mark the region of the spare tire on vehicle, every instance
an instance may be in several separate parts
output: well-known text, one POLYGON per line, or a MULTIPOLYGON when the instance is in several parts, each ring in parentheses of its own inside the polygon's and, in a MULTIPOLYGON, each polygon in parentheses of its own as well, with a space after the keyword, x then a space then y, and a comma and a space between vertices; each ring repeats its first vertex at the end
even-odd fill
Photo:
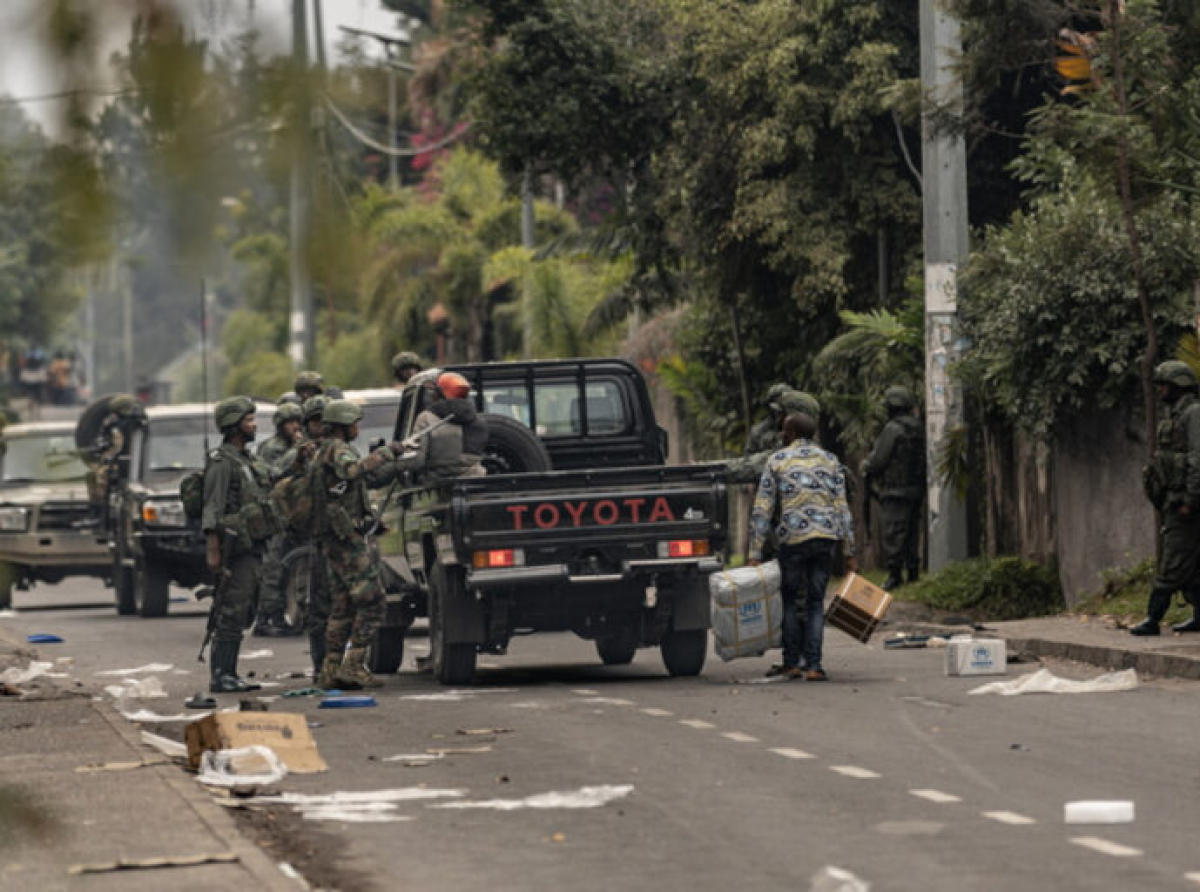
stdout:
POLYGON ((488 436, 482 461, 489 475, 517 473, 532 473, 552 470, 552 463, 546 448, 529 427, 507 416, 485 412, 482 416, 488 424, 488 436))
POLYGON ((74 433, 75 448, 82 450, 90 448, 95 442, 100 432, 103 421, 109 413, 109 403, 114 395, 110 394, 102 397, 90 404, 83 412, 77 422, 74 433))

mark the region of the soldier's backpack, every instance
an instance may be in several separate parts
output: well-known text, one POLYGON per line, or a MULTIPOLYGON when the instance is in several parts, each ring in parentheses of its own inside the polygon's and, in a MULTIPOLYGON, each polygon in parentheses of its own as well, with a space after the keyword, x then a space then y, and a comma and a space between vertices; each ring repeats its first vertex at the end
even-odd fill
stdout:
POLYGON ((189 520, 198 521, 202 517, 204 505, 204 470, 196 470, 184 477, 180 485, 180 498, 185 515, 189 520))
POLYGON ((298 534, 312 534, 324 508, 324 487, 319 484, 323 474, 323 466, 319 455, 313 457, 303 472, 286 476, 275 484, 269 496, 276 509, 276 513, 291 532, 298 534))

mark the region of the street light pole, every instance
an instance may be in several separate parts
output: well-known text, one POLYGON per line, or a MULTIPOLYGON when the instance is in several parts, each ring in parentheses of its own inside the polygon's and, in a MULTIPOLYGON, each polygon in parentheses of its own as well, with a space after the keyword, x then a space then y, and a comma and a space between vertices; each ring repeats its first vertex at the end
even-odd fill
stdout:
POLYGON ((966 425, 962 386, 950 375, 950 367, 962 351, 957 310, 958 272, 968 255, 966 150, 961 130, 934 123, 932 109, 961 118, 963 107, 963 86, 956 69, 962 50, 960 24, 940 0, 920 0, 920 47, 923 100, 923 225, 925 288, 925 377, 927 454, 929 471, 927 499, 929 566, 932 571, 967 557, 967 514, 965 502, 941 480, 936 468, 954 432, 966 425))
POLYGON ((295 366, 301 368, 307 365, 313 351, 313 339, 311 281, 307 255, 310 227, 309 189, 311 180, 311 153, 310 149, 311 107, 309 96, 306 12, 306 0, 293 0, 293 60, 297 82, 297 102, 290 183, 289 232, 290 240, 289 277, 290 285, 289 356, 295 366))

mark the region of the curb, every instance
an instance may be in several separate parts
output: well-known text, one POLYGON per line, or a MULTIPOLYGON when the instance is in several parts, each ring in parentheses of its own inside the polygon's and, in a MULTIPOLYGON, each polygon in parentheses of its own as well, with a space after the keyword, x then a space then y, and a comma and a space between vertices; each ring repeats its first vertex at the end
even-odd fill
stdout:
POLYGON ((1053 657, 1086 663, 1111 670, 1134 669, 1140 674, 1163 677, 1200 680, 1200 659, 1181 655, 1158 652, 1132 650, 1116 647, 1083 644, 1035 638, 1010 637, 1005 639, 1013 650, 1028 655, 1038 657, 1053 657))

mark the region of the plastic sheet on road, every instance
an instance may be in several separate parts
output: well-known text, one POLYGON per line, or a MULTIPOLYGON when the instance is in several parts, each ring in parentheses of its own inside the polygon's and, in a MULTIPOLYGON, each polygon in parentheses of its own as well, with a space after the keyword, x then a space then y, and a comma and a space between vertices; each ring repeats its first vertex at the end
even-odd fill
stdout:
POLYGON ((11 667, 0 673, 0 683, 5 683, 17 685, 31 681, 39 677, 50 676, 54 664, 51 662, 33 661, 24 667, 11 667))
POLYGON ((158 663, 151 663, 133 668, 99 671, 94 674, 99 677, 119 677, 123 678, 127 676, 141 674, 163 673, 171 671, 175 668, 173 664, 158 663))
POLYGON ((246 747, 222 750, 211 750, 203 752, 199 771, 196 780, 205 785, 229 788, 246 788, 269 785, 283 779, 287 774, 287 768, 274 751, 265 746, 252 745, 246 747))
POLYGON ((149 676, 143 679, 126 679, 124 684, 105 686, 104 691, 117 700, 167 698, 169 695, 158 678, 154 676, 149 676))
POLYGON ((1010 681, 988 683, 967 692, 972 695, 993 693, 1008 696, 1035 693, 1069 694, 1090 693, 1109 693, 1133 690, 1138 687, 1137 670, 1131 669, 1107 673, 1088 680, 1065 679, 1055 675, 1047 669, 1043 668, 1010 681))

